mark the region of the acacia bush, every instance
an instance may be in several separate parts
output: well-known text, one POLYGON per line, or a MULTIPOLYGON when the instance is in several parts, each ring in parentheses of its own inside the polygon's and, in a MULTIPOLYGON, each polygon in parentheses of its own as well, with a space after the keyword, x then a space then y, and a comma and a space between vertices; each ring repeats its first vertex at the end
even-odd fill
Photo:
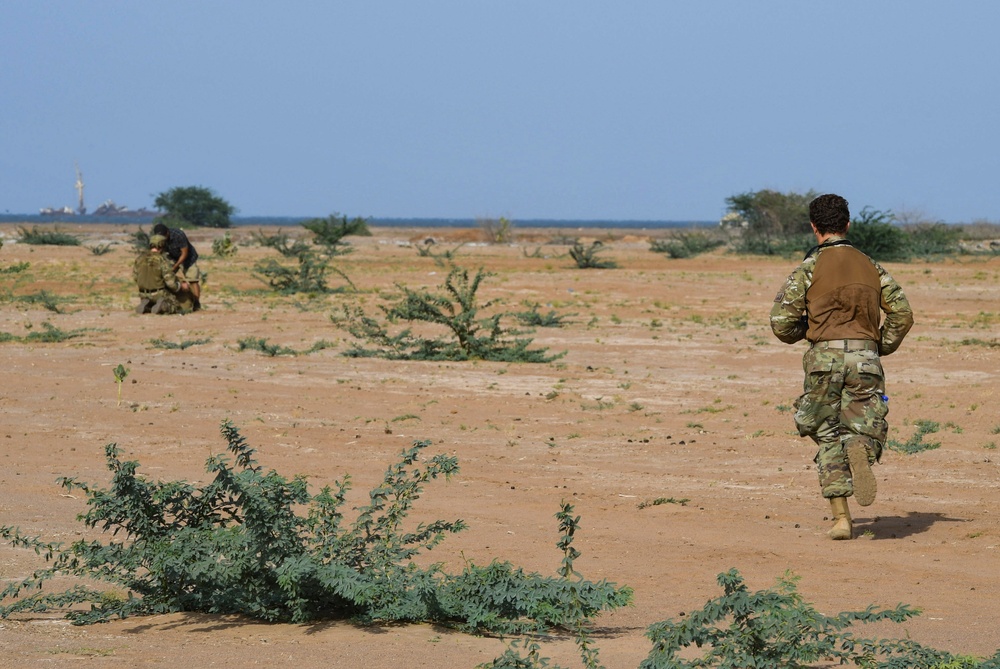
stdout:
POLYGON ((908 261, 912 256, 909 238, 905 231, 895 224, 895 218, 891 212, 865 207, 851 222, 847 236, 854 246, 872 258, 881 262, 908 261))
POLYGON ((34 226, 29 230, 22 226, 18 228, 18 241, 25 244, 34 245, 81 246, 82 242, 80 238, 74 235, 62 232, 55 228, 52 230, 39 229, 39 226, 34 226))
POLYGON ((116 443, 104 450, 112 478, 109 488, 96 488, 72 478, 59 479, 65 490, 84 492, 88 510, 79 519, 111 536, 107 541, 79 540, 68 547, 23 536, 15 527, 0 526, 0 534, 13 546, 36 550, 51 564, 26 578, 11 582, 0 594, 0 615, 57 610, 88 602, 91 609, 70 608, 65 615, 77 625, 136 615, 186 611, 243 615, 262 620, 299 622, 347 618, 359 621, 434 622, 466 630, 508 634, 538 632, 565 624, 568 609, 586 617, 631 603, 632 590, 603 581, 590 582, 572 572, 572 560, 579 554, 569 546, 577 526, 568 504, 562 510, 564 565, 560 576, 548 577, 497 560, 484 567, 469 563, 460 574, 447 574, 439 564, 421 567, 413 559, 467 525, 461 520, 439 520, 406 529, 404 523, 427 482, 459 471, 456 457, 440 454, 418 463, 418 457, 429 442, 415 442, 388 470, 350 523, 343 512, 350 486, 349 475, 312 495, 303 476, 287 478, 258 464, 253 450, 231 422, 225 421, 220 428, 233 459, 214 455, 205 465, 213 480, 199 487, 184 481, 152 481, 138 473, 139 462, 122 460, 116 443), (90 585, 78 585, 61 592, 45 592, 41 586, 60 574, 108 583, 128 592, 122 597, 90 585))
POLYGON ((669 257, 675 259, 689 258, 707 252, 724 245, 725 241, 712 236, 704 232, 696 231, 680 233, 668 237, 651 241, 650 250, 657 253, 663 253, 669 257))
MULTIPOLYGON (((968 656, 958 656, 921 645, 909 639, 886 639, 858 637, 852 632, 853 625, 885 622, 903 623, 920 612, 902 603, 891 609, 881 609, 871 606, 861 611, 842 612, 834 616, 824 615, 803 600, 796 588, 797 577, 786 574, 770 589, 750 593, 738 571, 732 569, 716 577, 724 594, 709 601, 699 610, 690 612, 679 621, 668 620, 653 624, 646 631, 654 647, 638 669, 808 669, 818 662, 871 669, 1000 669, 1000 650, 991 658, 982 660, 968 656)), ((543 656, 538 642, 529 641, 511 645, 503 655, 479 667, 483 669, 560 669, 543 656)), ((583 667, 598 669, 595 646, 588 644, 585 648, 579 642, 583 667)))
POLYGON ((483 279, 490 275, 480 269, 471 278, 467 270, 455 267, 447 275, 441 292, 415 290, 396 284, 402 295, 393 303, 378 306, 386 318, 385 323, 369 316, 359 307, 343 306, 341 314, 332 316, 331 320, 358 340, 343 354, 352 357, 379 357, 397 360, 482 360, 504 362, 551 362, 562 355, 549 355, 546 349, 531 349, 532 338, 518 337, 514 331, 501 325, 507 312, 496 312, 487 316, 480 316, 480 310, 489 308, 493 303, 478 303, 476 294, 483 279), (393 334, 389 327, 398 321, 427 323, 444 329, 445 335, 429 337, 414 334, 410 327, 393 334))
POLYGON ((791 192, 785 193, 764 189, 734 195, 726 198, 728 212, 746 224, 736 245, 737 250, 744 253, 783 256, 806 251, 813 243, 809 224, 808 203, 819 194, 811 190, 804 193, 791 192))

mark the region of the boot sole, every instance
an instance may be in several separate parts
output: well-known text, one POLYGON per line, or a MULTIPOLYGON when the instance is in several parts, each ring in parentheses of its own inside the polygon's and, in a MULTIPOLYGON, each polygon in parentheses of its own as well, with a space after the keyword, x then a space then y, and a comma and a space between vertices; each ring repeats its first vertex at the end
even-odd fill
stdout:
POLYGON ((876 500, 877 482, 870 465, 866 448, 861 444, 852 444, 847 447, 847 457, 852 475, 855 501, 861 506, 869 506, 876 500))

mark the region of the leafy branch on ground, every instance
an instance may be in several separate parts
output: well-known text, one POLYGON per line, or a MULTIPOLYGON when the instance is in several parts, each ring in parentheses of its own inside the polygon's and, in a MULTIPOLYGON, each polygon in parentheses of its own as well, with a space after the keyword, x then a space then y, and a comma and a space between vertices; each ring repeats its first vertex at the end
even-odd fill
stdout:
POLYGON ((53 294, 44 289, 36 293, 17 296, 13 298, 15 301, 31 305, 37 305, 58 314, 64 313, 60 305, 62 303, 71 301, 70 299, 61 297, 53 294))
POLYGON ((548 354, 546 349, 531 349, 532 339, 514 336, 514 332, 501 324, 507 312, 497 312, 487 316, 480 316, 480 310, 489 308, 493 303, 478 304, 476 295, 482 280, 491 275, 479 269, 471 279, 467 270, 455 267, 447 275, 441 292, 435 293, 423 290, 413 290, 397 284, 402 294, 394 303, 378 306, 387 319, 385 323, 366 315, 362 308, 345 305, 341 315, 332 315, 331 320, 361 342, 353 345, 343 354, 352 357, 379 357, 396 360, 482 360, 504 362, 549 362, 562 356, 548 354), (445 329, 446 335, 430 338, 415 335, 409 327, 394 335, 388 327, 400 321, 426 323, 445 329))
POLYGON ((211 338, 191 339, 186 339, 176 343, 160 338, 150 339, 149 342, 154 348, 169 350, 184 350, 193 346, 206 344, 211 342, 211 338))
MULTIPOLYGON (((805 669, 818 663, 854 666, 864 669, 1000 669, 1000 650, 991 658, 983 660, 929 648, 908 639, 859 638, 851 630, 854 625, 885 622, 903 623, 920 613, 903 603, 892 609, 878 609, 873 605, 861 611, 842 612, 834 616, 824 615, 803 600, 795 588, 798 578, 786 573, 773 588, 750 593, 738 571, 732 569, 716 577, 725 594, 707 602, 702 609, 688 613, 680 621, 668 620, 652 624, 645 633, 654 646, 638 669, 805 669)), ((491 663, 480 665, 482 669, 561 669, 541 655, 541 645, 535 640, 519 640, 491 663), (519 647, 528 651, 525 657, 519 647)), ((580 654, 587 669, 597 669, 596 656, 580 654)))
MULTIPOLYGON (((725 594, 708 602, 701 610, 690 613, 679 622, 670 620, 651 625, 646 634, 654 644, 651 653, 640 665, 640 669, 677 669, 703 667, 734 669, 753 666, 762 669, 803 669, 818 661, 835 662, 873 669, 930 669, 957 660, 949 653, 928 648, 910 640, 876 639, 859 638, 849 631, 854 624, 887 621, 901 623, 919 614, 917 610, 901 604, 892 609, 880 610, 873 606, 861 611, 844 612, 832 617, 822 614, 806 603, 796 589, 797 578, 787 574, 778 580, 775 588, 751 593, 737 570, 733 569, 717 576, 725 594), (705 650, 702 658, 686 659, 694 647, 705 650)), ((981 666, 1000 667, 1000 651, 994 658, 981 666)))
POLYGON ((242 352, 248 350, 258 351, 270 357, 307 355, 308 354, 334 347, 336 345, 326 340, 318 340, 308 349, 301 351, 275 344, 269 344, 265 338, 248 337, 238 340, 238 351, 242 352))
POLYGON ((261 620, 300 622, 324 619, 352 619, 359 622, 434 622, 473 632, 508 634, 538 633, 565 625, 571 606, 587 617, 631 603, 631 589, 570 576, 546 577, 495 560, 483 568, 469 562, 460 574, 447 574, 439 563, 421 567, 413 559, 467 526, 462 520, 421 523, 408 529, 403 524, 429 481, 458 472, 457 457, 440 454, 419 463, 419 455, 431 442, 416 442, 391 465, 350 524, 343 510, 351 486, 349 475, 312 495, 303 476, 288 479, 273 470, 266 471, 255 459, 255 451, 230 421, 220 427, 231 457, 213 456, 205 467, 213 479, 200 487, 184 481, 152 481, 140 474, 138 461, 123 460, 117 444, 106 445, 104 454, 113 478, 108 488, 95 487, 70 477, 59 479, 63 489, 85 493, 88 510, 79 517, 86 526, 111 536, 106 542, 80 539, 68 547, 23 535, 13 526, 0 526, 0 534, 11 546, 34 550, 50 564, 25 578, 10 582, 0 595, 0 617, 20 612, 64 611, 74 624, 89 624, 127 616, 184 611, 243 615, 261 620), (78 585, 61 592, 46 592, 43 586, 57 576, 70 576, 112 585, 128 594, 115 597, 93 585, 78 585))
POLYGON ((57 327, 48 322, 41 323, 42 331, 34 331, 20 337, 6 332, 0 332, 0 342, 11 341, 26 343, 59 343, 71 339, 81 337, 88 332, 101 332, 107 330, 92 328, 80 328, 67 331, 57 327))
POLYGON ((673 497, 666 498, 660 497, 649 501, 649 500, 641 502, 636 506, 640 510, 651 506, 655 506, 667 504, 677 504, 685 507, 690 500, 689 498, 682 498, 678 499, 673 497))

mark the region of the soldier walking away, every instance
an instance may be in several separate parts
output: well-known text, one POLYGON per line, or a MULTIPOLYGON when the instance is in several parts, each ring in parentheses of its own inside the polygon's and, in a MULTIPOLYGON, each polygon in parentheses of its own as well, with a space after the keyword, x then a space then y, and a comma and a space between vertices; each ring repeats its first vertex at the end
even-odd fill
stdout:
POLYGON ((168 228, 164 223, 157 223, 152 230, 152 235, 162 235, 166 240, 165 253, 173 264, 173 271, 180 274, 190 286, 190 292, 193 298, 194 310, 200 310, 201 281, 202 275, 197 264, 198 252, 189 240, 186 234, 180 228, 168 228))
POLYGON ((828 534, 834 540, 852 539, 854 532, 847 498, 853 495, 860 506, 873 504, 876 494, 876 480, 870 467, 880 460, 887 433, 888 398, 885 393, 885 379, 880 357, 894 353, 913 324, 912 310, 899 284, 876 262, 852 246, 846 237, 850 223, 849 202, 836 194, 824 194, 809 203, 810 224, 817 242, 776 295, 770 315, 771 330, 783 343, 792 344, 806 338, 810 345, 803 358, 804 392, 796 401, 794 419, 800 435, 812 437, 819 449, 815 458, 823 497, 829 499, 835 522, 828 534))
POLYGON ((137 285, 140 301, 135 313, 171 314, 189 311, 193 308, 188 282, 178 280, 170 262, 163 254, 167 241, 163 235, 154 234, 150 238, 150 248, 140 253, 135 260, 133 267, 133 277, 137 285))

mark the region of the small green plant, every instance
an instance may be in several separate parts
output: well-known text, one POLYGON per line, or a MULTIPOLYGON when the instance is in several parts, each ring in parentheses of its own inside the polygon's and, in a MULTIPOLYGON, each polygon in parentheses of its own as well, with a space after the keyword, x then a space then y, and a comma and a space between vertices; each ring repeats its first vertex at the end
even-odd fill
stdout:
POLYGON ((83 336, 84 333, 91 331, 100 331, 92 328, 80 328, 68 331, 63 330, 55 326, 48 322, 42 322, 42 331, 33 331, 18 340, 30 343, 59 343, 71 339, 83 336))
POLYGON ((20 262, 6 267, 0 268, 0 274, 14 274, 23 272, 30 268, 30 262, 20 262))
POLYGON ((38 228, 38 226, 33 226, 31 231, 23 227, 19 227, 18 239, 20 243, 34 245, 80 246, 82 243, 79 237, 66 233, 60 232, 56 227, 52 230, 43 230, 38 228))
POLYGON ((504 244, 509 243, 513 240, 514 224, 511 220, 501 216, 499 219, 487 218, 477 219, 477 223, 483 232, 487 242, 493 244, 504 244))
POLYGON ((66 301, 66 300, 50 293, 46 290, 42 290, 36 293, 18 296, 16 300, 23 303, 42 306, 46 309, 55 313, 63 313, 59 303, 66 301))
POLYGON ((121 397, 122 385, 126 377, 128 376, 130 369, 125 367, 121 364, 118 364, 113 370, 114 375, 118 391, 117 406, 120 406, 121 402, 121 397))
POLYGON ((347 275, 340 270, 330 266, 327 258, 308 249, 298 255, 298 268, 290 268, 277 262, 272 258, 259 261, 254 265, 254 271, 258 278, 266 283, 273 289, 282 294, 309 293, 327 294, 334 291, 327 286, 327 275, 332 272, 340 276, 354 289, 354 284, 347 275))
POLYGON ((605 249, 603 244, 600 240, 595 240, 588 246, 584 246, 582 242, 576 241, 569 251, 569 254, 576 263, 578 268, 583 269, 597 268, 598 269, 605 269, 616 268, 617 264, 611 260, 604 260, 597 257, 605 249))
POLYGON ((361 308, 344 305, 342 315, 331 316, 331 320, 361 342, 374 345, 371 349, 356 343, 343 354, 352 357, 379 357, 398 360, 484 360, 500 362, 549 362, 562 356, 548 354, 545 349, 530 349, 532 339, 516 337, 500 323, 507 314, 502 312, 480 317, 480 310, 490 307, 492 303, 478 304, 476 294, 483 279, 490 275, 481 269, 471 278, 467 270, 455 267, 451 270, 445 280, 442 293, 410 289, 397 283, 402 294, 393 305, 379 305, 388 322, 383 323, 365 314, 361 308), (408 327, 397 334, 389 333, 388 325, 399 321, 428 323, 444 329, 447 334, 434 338, 415 336, 408 327))
POLYGON ((104 255, 108 253, 112 250, 112 245, 108 243, 100 243, 90 248, 93 255, 99 256, 104 255))
POLYGON ((275 357, 283 355, 295 356, 298 353, 293 349, 274 344, 269 344, 265 338, 249 337, 238 340, 238 350, 241 352, 248 350, 258 351, 270 357, 275 357))
POLYGON ((212 249, 213 255, 222 258, 226 258, 231 257, 237 253, 238 247, 232 238, 228 229, 222 236, 214 239, 212 243, 212 249))
POLYGON ((900 442, 896 440, 890 439, 885 444, 887 448, 906 454, 914 454, 923 451, 936 449, 941 446, 940 442, 926 442, 923 440, 926 435, 935 433, 939 431, 940 427, 939 423, 928 420, 916 420, 912 423, 916 428, 913 434, 906 442, 900 442))
POLYGON ((530 309, 526 311, 513 313, 513 315, 518 321, 522 325, 530 327, 562 327, 568 324, 567 319, 577 314, 559 314, 554 310, 550 310, 548 313, 544 314, 539 311, 540 305, 536 303, 530 305, 530 309))
POLYGON ((184 340, 177 343, 172 342, 159 338, 149 340, 149 343, 155 348, 169 350, 184 350, 193 346, 206 344, 211 342, 210 338, 184 340))

